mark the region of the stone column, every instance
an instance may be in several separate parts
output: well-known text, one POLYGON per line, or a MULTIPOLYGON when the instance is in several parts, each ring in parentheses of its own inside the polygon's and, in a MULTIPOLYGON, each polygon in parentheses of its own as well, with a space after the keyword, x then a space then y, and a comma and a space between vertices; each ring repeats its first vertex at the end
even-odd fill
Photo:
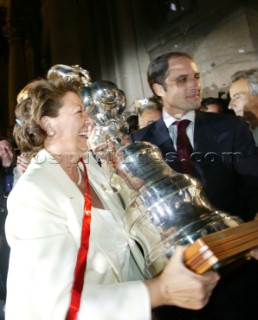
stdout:
POLYGON ((10 0, 8 3, 7 12, 7 16, 5 30, 9 43, 9 55, 8 78, 8 128, 12 128, 15 122, 14 111, 16 103, 16 98, 17 94, 21 88, 21 83, 24 83, 26 78, 25 61, 25 57, 22 42, 22 36, 17 22, 12 15, 12 1, 10 0))
POLYGON ((36 0, 8 0, 5 31, 9 44, 9 54, 8 77, 8 126, 11 130, 15 122, 15 117, 14 112, 16 104, 16 99, 17 95, 27 82, 33 80, 36 76, 41 76, 38 65, 40 65, 38 51, 41 36, 40 31, 40 1, 36 0))
POLYGON ((141 45, 137 30, 138 22, 135 13, 136 11, 137 1, 131 0, 126 1, 114 0, 109 7, 110 23, 112 24, 113 34, 117 64, 116 63, 118 70, 116 74, 120 76, 117 82, 121 89, 125 91, 127 97, 128 105, 129 107, 136 98, 143 98, 145 95, 145 87, 143 83, 146 82, 146 77, 143 73, 141 59, 144 53, 143 47, 141 45))

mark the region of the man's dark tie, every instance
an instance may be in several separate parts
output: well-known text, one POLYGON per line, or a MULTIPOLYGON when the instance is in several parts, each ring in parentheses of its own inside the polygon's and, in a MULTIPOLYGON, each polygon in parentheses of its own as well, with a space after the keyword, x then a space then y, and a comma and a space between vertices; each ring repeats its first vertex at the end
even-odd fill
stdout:
POLYGON ((192 153, 193 150, 190 142, 188 137, 186 133, 186 130, 189 124, 190 124, 190 120, 185 119, 180 121, 176 121, 172 124, 177 126, 177 150, 178 158, 180 162, 183 172, 184 173, 188 174, 192 174, 193 172, 192 162, 190 157, 192 153))

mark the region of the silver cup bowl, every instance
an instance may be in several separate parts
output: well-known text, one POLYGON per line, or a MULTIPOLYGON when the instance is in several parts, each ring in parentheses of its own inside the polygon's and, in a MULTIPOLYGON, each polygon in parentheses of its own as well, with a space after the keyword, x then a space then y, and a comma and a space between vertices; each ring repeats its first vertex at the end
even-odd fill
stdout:
POLYGON ((125 223, 130 234, 142 248, 145 258, 145 274, 146 278, 153 277, 162 271, 178 245, 183 245, 192 243, 200 237, 231 227, 239 225, 242 221, 238 218, 221 211, 217 211, 209 202, 202 191, 202 186, 199 181, 187 175, 178 173, 172 170, 162 158, 160 150, 155 146, 147 142, 137 142, 119 149, 113 159, 115 169, 111 178, 111 183, 113 187, 119 191, 123 199, 126 211, 125 218, 125 223))

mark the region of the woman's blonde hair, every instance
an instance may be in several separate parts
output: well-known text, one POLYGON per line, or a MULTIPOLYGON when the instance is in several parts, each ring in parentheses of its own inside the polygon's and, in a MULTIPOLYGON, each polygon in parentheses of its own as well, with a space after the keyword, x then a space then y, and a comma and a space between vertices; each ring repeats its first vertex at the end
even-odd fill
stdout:
POLYGON ((80 82, 72 79, 64 79, 61 77, 56 77, 51 79, 45 79, 43 78, 35 80, 25 86, 18 95, 17 100, 18 103, 15 110, 16 120, 16 124, 14 128, 13 134, 17 144, 21 152, 26 154, 26 158, 30 159, 44 147, 44 142, 47 135, 45 131, 40 124, 41 117, 47 116, 53 118, 58 116, 59 110, 63 104, 63 97, 68 92, 73 92, 80 95, 80 82))

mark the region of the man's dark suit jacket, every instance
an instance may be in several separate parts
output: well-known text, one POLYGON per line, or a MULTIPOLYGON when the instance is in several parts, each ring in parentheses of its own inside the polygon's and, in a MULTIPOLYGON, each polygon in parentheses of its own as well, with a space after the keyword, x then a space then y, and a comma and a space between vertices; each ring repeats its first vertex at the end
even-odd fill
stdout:
MULTIPOLYGON (((253 156, 256 152, 253 138, 248 125, 242 118, 234 116, 202 112, 197 111, 196 115, 194 131, 194 146, 191 158, 193 160, 194 174, 202 183, 204 192, 211 203, 216 208, 241 217, 246 221, 252 219, 256 212, 258 212, 258 159, 253 156)), ((131 142, 140 141, 147 141, 159 147, 162 153, 163 157, 171 168, 178 172, 182 172, 173 143, 163 119, 161 119, 130 135, 131 142)))
MULTIPOLYGON (((195 177, 201 181, 207 197, 214 207, 232 214, 237 214, 245 220, 251 220, 258 209, 258 158, 252 136, 249 127, 243 119, 235 116, 201 112, 197 111, 194 130, 194 147, 192 157, 195 177), (228 153, 234 155, 232 159, 228 153)), ((257 298, 258 292, 258 261, 249 260, 240 267, 224 276, 216 287, 207 306, 201 310, 195 311, 174 307, 162 307, 155 310, 158 320, 166 320, 170 319, 181 320, 253 320, 257 318, 258 310, 257 298)), ((169 132, 162 118, 161 119, 134 133, 130 136, 131 142, 140 141, 147 141, 159 147, 166 162, 177 172, 182 172, 169 132)))

